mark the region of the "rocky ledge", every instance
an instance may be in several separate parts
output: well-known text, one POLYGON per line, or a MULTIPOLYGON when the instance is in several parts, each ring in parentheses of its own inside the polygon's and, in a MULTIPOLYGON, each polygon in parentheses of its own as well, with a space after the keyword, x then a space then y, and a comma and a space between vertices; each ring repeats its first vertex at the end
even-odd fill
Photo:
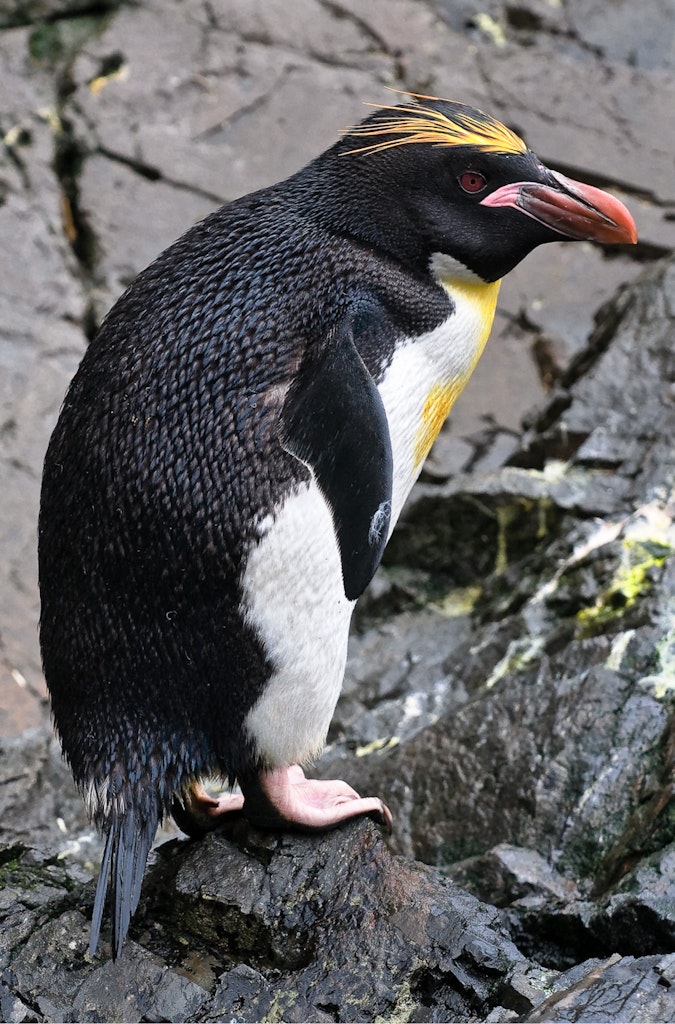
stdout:
POLYGON ((260 834, 245 827, 198 842, 172 839, 156 849, 125 955, 114 965, 105 946, 93 961, 86 954, 95 848, 53 744, 37 732, 31 744, 6 743, 0 763, 2 825, 0 853, 0 1005, 3 1019, 14 1022, 75 1020, 312 1021, 390 1020, 675 1021, 675 803, 673 799, 675 676, 675 452, 675 261, 659 263, 599 314, 596 333, 544 408, 533 416, 519 448, 502 470, 425 483, 415 491, 380 571, 360 609, 346 685, 322 769, 387 798, 397 823, 391 847, 367 820, 322 836, 260 834))
POLYGON ((425 866, 392 855, 372 824, 362 821, 321 837, 263 835, 247 831, 237 836, 212 835, 202 842, 173 842, 161 848, 152 867, 134 934, 117 964, 108 959, 108 949, 93 962, 86 955, 93 886, 80 886, 62 862, 19 846, 3 850, 6 915, 3 923, 2 960, 9 963, 0 988, 0 1003, 5 1021, 299 1021, 606 1020, 609 1008, 616 1020, 672 1020, 671 986, 675 980, 675 956, 611 957, 588 960, 564 973, 544 968, 518 951, 500 914, 425 866))

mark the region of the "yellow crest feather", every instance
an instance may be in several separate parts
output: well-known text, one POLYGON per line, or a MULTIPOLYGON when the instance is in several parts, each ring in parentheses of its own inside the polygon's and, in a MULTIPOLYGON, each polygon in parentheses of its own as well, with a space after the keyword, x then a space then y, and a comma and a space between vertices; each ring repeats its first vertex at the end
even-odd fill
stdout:
POLYGON ((348 151, 343 155, 380 152, 401 145, 423 143, 439 146, 472 146, 484 152, 506 154, 515 154, 527 152, 527 146, 519 136, 497 120, 473 108, 434 97, 411 94, 415 99, 428 99, 450 103, 456 112, 452 117, 442 112, 414 103, 395 106, 365 104, 381 110, 395 112, 393 116, 381 118, 345 129, 343 134, 365 139, 381 137, 379 141, 369 142, 348 151))

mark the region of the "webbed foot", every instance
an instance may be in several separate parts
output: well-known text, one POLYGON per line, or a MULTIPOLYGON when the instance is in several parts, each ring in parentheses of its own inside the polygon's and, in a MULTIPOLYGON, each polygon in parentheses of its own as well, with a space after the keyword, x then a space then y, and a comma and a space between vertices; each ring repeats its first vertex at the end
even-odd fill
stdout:
POLYGON ((363 798, 345 782, 338 780, 308 780, 299 765, 265 770, 240 781, 244 797, 243 813, 252 824, 263 827, 290 826, 309 831, 329 829, 350 818, 365 815, 370 816, 390 834, 392 830, 392 816, 387 806, 377 797, 363 798))

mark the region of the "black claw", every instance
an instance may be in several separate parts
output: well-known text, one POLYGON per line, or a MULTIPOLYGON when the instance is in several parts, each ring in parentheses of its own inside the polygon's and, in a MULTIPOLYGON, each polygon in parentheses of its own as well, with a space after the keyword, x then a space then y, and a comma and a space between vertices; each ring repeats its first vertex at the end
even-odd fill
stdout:
POLYGON ((389 837, 393 832, 393 817, 388 807, 384 802, 380 800, 380 810, 370 812, 367 816, 383 829, 389 837))

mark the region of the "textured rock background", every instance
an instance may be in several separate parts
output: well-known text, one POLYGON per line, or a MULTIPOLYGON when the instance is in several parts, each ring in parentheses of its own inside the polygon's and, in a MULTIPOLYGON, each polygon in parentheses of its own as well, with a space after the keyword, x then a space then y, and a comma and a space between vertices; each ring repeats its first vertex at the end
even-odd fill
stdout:
POLYGON ((307 1019, 675 1020, 674 609, 675 263, 657 260, 675 249, 675 11, 667 0, 607 5, 603 0, 442 0, 166 2, 79 4, 74 0, 0 3, 0 639, 0 1018, 15 1021, 75 1019, 307 1019), (319 839, 249 834, 167 845, 158 852, 124 959, 116 966, 84 956, 93 888, 85 883, 99 850, 50 733, 36 640, 35 526, 42 456, 68 381, 104 310, 141 267, 191 223, 219 203, 293 172, 364 113, 361 101, 390 102, 385 86, 450 96, 480 105, 516 127, 549 165, 621 193, 636 216, 642 241, 630 251, 606 253, 587 245, 552 246, 532 254, 505 282, 495 331, 479 369, 443 431, 372 586, 358 609, 344 693, 321 769, 385 794, 395 813, 394 851, 435 864, 492 908, 416 863, 394 858, 367 822, 319 839))

